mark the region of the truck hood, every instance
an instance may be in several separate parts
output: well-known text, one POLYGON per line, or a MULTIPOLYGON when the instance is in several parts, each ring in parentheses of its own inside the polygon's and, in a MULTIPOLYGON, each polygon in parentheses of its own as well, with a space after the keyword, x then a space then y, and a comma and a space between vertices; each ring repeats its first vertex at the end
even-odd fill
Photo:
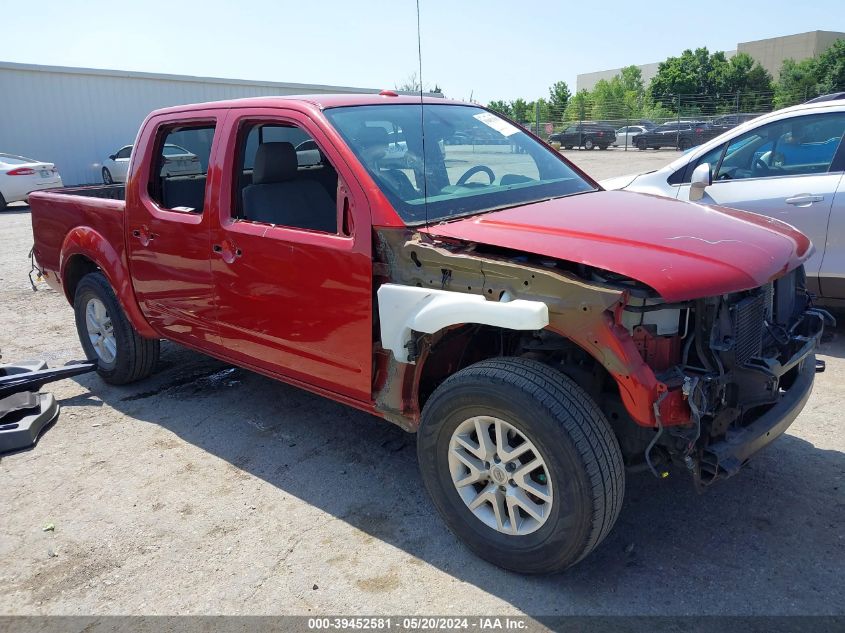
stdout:
POLYGON ((750 289, 764 284, 798 266, 812 254, 813 246, 809 239, 793 227, 777 220, 728 208, 696 204, 647 194, 619 191, 602 191, 539 202, 427 227, 423 231, 433 236, 495 246, 583 264, 628 276, 652 287, 667 301, 681 301, 750 289))

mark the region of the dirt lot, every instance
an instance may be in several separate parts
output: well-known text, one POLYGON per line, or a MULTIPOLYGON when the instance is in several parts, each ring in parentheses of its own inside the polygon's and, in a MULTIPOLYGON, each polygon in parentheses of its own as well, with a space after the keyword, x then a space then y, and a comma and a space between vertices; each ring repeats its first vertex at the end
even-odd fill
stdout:
MULTIPOLYGON (((63 409, 59 422, 43 436, 36 449, 3 458, 0 464, 0 614, 375 613, 498 614, 845 614, 845 427, 842 414, 845 379, 845 343, 833 341, 822 348, 827 367, 806 410, 788 432, 738 476, 697 497, 682 472, 660 482, 648 475, 630 475, 625 506, 613 532, 597 551, 571 571, 554 577, 528 578, 501 571, 469 554, 443 526, 424 494, 415 464, 414 437, 374 418, 172 345, 165 345, 158 374, 143 383, 121 388, 109 387, 91 375, 53 385, 63 409)), ((23 206, 0 215, 0 347, 6 360, 38 357, 57 363, 81 357, 70 310, 63 298, 45 288, 33 294, 26 277, 31 236, 29 211, 23 206)), ((571 156, 599 178, 660 166, 677 154, 673 152, 575 152, 571 156)))

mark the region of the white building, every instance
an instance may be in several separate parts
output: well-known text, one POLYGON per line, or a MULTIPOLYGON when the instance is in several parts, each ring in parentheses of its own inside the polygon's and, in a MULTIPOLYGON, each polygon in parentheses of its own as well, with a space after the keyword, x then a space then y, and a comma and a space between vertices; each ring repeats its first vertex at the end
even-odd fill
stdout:
POLYGON ((153 109, 183 104, 254 96, 277 95, 378 92, 380 89, 253 81, 108 70, 47 66, 0 62, 0 151, 56 163, 66 185, 101 182, 101 161, 122 146, 133 143, 141 122, 153 109))

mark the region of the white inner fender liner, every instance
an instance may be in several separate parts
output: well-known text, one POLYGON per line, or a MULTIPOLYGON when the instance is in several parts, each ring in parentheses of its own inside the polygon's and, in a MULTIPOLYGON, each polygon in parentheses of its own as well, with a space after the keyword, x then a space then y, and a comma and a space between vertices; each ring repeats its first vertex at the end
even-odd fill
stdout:
POLYGON ((532 300, 490 301, 481 296, 450 291, 391 284, 384 284, 377 290, 382 346, 392 351, 398 362, 409 363, 407 344, 411 339, 411 330, 430 334, 452 325, 468 323, 490 325, 515 330, 540 330, 547 326, 549 321, 547 304, 532 300))

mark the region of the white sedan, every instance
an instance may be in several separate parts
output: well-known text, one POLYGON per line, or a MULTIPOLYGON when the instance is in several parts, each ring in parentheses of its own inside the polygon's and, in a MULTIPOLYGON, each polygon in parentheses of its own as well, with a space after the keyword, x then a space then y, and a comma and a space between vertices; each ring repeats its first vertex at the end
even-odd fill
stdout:
POLYGON ((28 158, 10 154, 0 153, 0 211, 4 210, 7 204, 12 202, 25 201, 30 192, 39 190, 60 187, 64 186, 58 171, 53 163, 42 162, 28 158))
POLYGON ((637 135, 647 131, 646 127, 635 125, 630 125, 628 126, 624 126, 616 130, 616 142, 612 143, 613 146, 624 147, 633 147, 632 139, 637 135))
MULTIPOLYGON (((202 172, 198 156, 183 147, 173 144, 165 144, 163 148, 162 153, 165 158, 161 176, 195 175, 202 172)), ((126 145, 110 156, 104 161, 102 169, 102 177, 105 184, 125 183, 127 177, 132 148, 132 145, 126 145)))
POLYGON ((689 151, 660 170, 609 179, 600 182, 605 189, 621 189, 737 208, 772 217, 793 225, 810 237, 816 249, 805 265, 808 289, 819 297, 821 304, 845 306, 845 152, 845 101, 833 100, 794 106, 755 118, 689 151))

